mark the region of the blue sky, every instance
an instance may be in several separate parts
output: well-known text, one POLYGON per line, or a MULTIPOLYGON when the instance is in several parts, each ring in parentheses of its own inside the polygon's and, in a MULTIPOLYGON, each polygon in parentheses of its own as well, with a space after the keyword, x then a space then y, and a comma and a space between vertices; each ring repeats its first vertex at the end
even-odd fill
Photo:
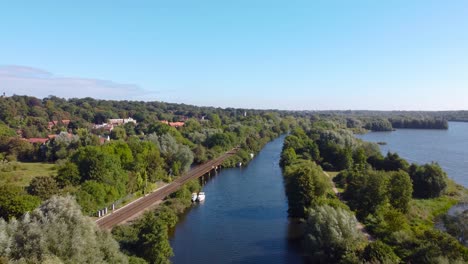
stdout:
POLYGON ((53 94, 62 97, 91 97, 109 99, 152 100, 224 107, 295 109, 445 110, 450 109, 468 109, 468 1, 395 1, 202 1, 12 1, 0 0, 0 89, 10 94, 25 94, 43 97, 53 94))

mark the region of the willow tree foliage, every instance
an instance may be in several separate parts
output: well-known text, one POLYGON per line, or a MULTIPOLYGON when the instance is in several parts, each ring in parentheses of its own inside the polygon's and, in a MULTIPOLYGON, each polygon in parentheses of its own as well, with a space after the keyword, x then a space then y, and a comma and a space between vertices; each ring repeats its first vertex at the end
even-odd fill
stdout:
POLYGON ((327 205, 309 209, 306 225, 306 239, 305 244, 307 252, 314 260, 323 263, 338 263, 348 253, 355 251, 363 243, 364 239, 363 235, 357 228, 358 223, 355 217, 352 213, 341 208, 334 208, 327 205))
POLYGON ((172 135, 168 134, 164 134, 160 136, 153 134, 147 135, 147 139, 157 145, 160 152, 167 164, 167 169, 172 171, 173 175, 178 175, 188 170, 193 162, 194 158, 193 153, 188 146, 178 143, 176 139, 172 135))
POLYGON ((91 219, 82 215, 79 207, 72 197, 54 197, 44 202, 41 206, 30 213, 25 214, 20 220, 13 220, 8 223, 0 219, 0 256, 10 260, 29 263, 41 263, 45 262, 54 263, 128 263, 127 257, 120 252, 118 244, 107 231, 101 231, 91 219))

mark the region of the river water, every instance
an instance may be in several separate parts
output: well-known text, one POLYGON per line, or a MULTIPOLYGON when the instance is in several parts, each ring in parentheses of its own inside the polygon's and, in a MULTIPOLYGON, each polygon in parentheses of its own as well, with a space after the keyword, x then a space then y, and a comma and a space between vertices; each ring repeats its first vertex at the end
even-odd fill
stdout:
POLYGON ((266 145, 248 166, 244 168, 222 169, 221 172, 207 180, 203 190, 206 194, 206 200, 202 203, 196 204, 181 218, 170 240, 175 256, 170 260, 174 263, 207 264, 218 263, 303 263, 298 247, 289 243, 288 236, 287 200, 285 195, 282 174, 278 164, 282 147, 284 135, 266 145))
POLYGON ((371 132, 364 135, 358 135, 358 137, 364 140, 374 142, 385 142, 388 144, 380 146, 381 150, 384 155, 389 151, 396 152, 402 157, 411 162, 420 164, 435 161, 446 171, 449 177, 465 187, 468 187, 468 123, 454 122, 449 122, 449 130, 443 130, 400 129, 392 132, 371 132))

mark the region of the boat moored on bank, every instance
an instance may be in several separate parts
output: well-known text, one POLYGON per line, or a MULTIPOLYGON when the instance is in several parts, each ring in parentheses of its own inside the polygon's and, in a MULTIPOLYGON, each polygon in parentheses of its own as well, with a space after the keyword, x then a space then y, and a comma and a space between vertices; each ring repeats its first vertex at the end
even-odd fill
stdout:
POLYGON ((201 202, 205 200, 205 193, 203 192, 199 192, 198 195, 197 201, 201 202))

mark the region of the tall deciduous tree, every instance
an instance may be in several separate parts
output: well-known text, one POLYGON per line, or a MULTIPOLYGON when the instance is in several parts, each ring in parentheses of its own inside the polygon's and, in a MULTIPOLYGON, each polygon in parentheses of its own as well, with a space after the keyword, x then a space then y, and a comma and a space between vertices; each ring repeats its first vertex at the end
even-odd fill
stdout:
POLYGON ((357 210, 359 217, 364 217, 371 213, 375 212, 378 207, 386 202, 388 198, 387 188, 388 184, 388 178, 385 172, 368 170, 362 172, 358 171, 349 173, 347 176, 347 180, 348 184, 342 196, 347 200, 350 207, 357 210))
POLYGON ((297 156, 295 150, 291 147, 289 147, 282 151, 281 156, 280 162, 280 166, 283 167, 290 165, 297 159, 297 156))
POLYGON ((409 205, 409 201, 410 203, 412 197, 413 187, 410 177, 405 171, 400 170, 400 171, 390 173, 390 177, 389 181, 388 190, 390 204, 395 208, 399 210, 404 213, 408 212, 409 205))
POLYGON ((437 163, 431 163, 420 166, 413 164, 410 168, 410 175, 413 182, 414 194, 413 192, 414 197, 421 198, 430 198, 439 197, 447 187, 447 182, 448 178, 446 174, 437 163))
POLYGON ((329 179, 325 176, 318 165, 311 161, 301 160, 301 161, 286 167, 284 174, 285 175, 286 191, 288 198, 289 207, 288 212, 291 217, 305 217, 305 209, 312 205, 314 201, 316 201, 325 194, 330 185, 329 179))
POLYGON ((54 178, 49 176, 40 176, 33 178, 33 179, 27 189, 28 193, 39 197, 43 200, 45 200, 58 193, 59 192, 58 185, 54 178))
POLYGON ((339 263, 342 258, 345 254, 358 248, 364 239, 362 234, 357 228, 357 220, 353 214, 341 208, 335 208, 325 205, 314 208, 309 211, 306 226, 306 249, 315 261, 323 263, 339 263))
POLYGON ((2 185, 0 188, 0 217, 7 220, 13 218, 13 217, 18 218, 26 212, 30 211, 37 207, 40 203, 40 198, 30 195, 25 192, 23 188, 17 186, 9 185, 2 185))
POLYGON ((166 223, 161 219, 155 217, 154 213, 146 213, 143 218, 139 221, 138 226, 139 231, 138 238, 139 242, 138 244, 142 246, 139 250, 141 255, 140 256, 147 260, 151 263, 170 263, 169 259, 173 254, 173 252, 168 241, 168 227, 166 223))

